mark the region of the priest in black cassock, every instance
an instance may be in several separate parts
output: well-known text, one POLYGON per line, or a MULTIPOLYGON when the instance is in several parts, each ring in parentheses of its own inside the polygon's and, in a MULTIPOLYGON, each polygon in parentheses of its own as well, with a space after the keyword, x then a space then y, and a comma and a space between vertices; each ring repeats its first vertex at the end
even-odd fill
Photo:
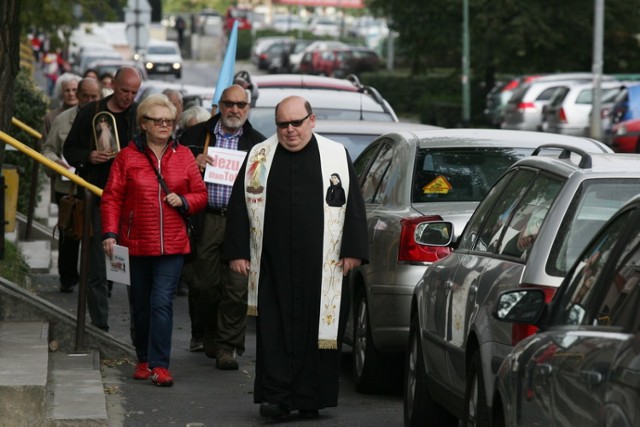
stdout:
POLYGON ((368 246, 364 203, 351 161, 344 146, 314 133, 315 117, 308 102, 302 97, 287 97, 275 109, 277 133, 265 141, 254 146, 247 156, 235 182, 229 203, 224 246, 225 255, 234 271, 248 276, 249 288, 248 304, 249 314, 257 316, 257 355, 254 391, 254 403, 260 403, 260 416, 271 419, 287 418, 293 410, 304 418, 318 418, 320 409, 337 406, 342 339, 349 309, 349 290, 345 275, 368 260, 368 246), (336 198, 336 186, 339 182, 340 195, 336 198))

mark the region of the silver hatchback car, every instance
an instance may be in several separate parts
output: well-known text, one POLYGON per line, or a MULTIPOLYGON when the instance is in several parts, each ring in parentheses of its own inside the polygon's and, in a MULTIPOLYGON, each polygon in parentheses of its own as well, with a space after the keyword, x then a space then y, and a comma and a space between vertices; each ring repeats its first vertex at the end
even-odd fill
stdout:
POLYGON ((379 391, 392 382, 392 375, 400 376, 399 370, 393 371, 393 356, 404 353, 407 347, 410 319, 410 305, 413 291, 426 266, 450 253, 450 248, 416 244, 415 235, 420 223, 427 221, 449 221, 455 224, 456 230, 462 230, 479 202, 506 169, 518 160, 530 154, 541 144, 557 142, 597 152, 611 152, 605 145, 594 140, 541 133, 483 129, 444 129, 427 131, 400 131, 385 134, 373 141, 354 162, 366 205, 370 251, 370 262, 351 275, 352 311, 344 340, 354 348, 354 374, 357 390, 363 392, 379 391))
POLYGON ((539 289, 515 290, 501 295, 493 313, 502 321, 534 323, 545 330, 519 343, 505 360, 499 371, 493 409, 495 426, 539 425, 610 426, 628 427, 640 425, 640 271, 640 198, 635 198, 616 214, 590 243, 569 272, 552 303, 547 306, 539 289))
MULTIPOLYGON (((411 325, 405 387, 405 420, 408 425, 417 425, 426 418, 441 420, 440 426, 457 425, 455 418, 462 418, 465 425, 489 426, 496 374, 500 365, 515 344, 536 331, 534 326, 522 324, 512 326, 496 320, 492 315, 498 295, 503 291, 523 287, 537 287, 550 301, 565 276, 589 241, 609 218, 632 197, 640 192, 640 155, 599 154, 568 147, 556 158, 536 154, 513 165, 495 185, 476 209, 452 254, 430 266, 417 284, 411 304, 411 325)), ((439 232, 447 237, 454 234, 456 223, 439 222, 423 223, 418 242, 431 243, 430 232, 439 232)), ((448 240, 441 237, 434 244, 448 240)))
MULTIPOLYGON (((548 105, 555 93, 559 90, 565 89, 574 82, 587 82, 592 81, 594 77, 592 73, 560 73, 537 77, 531 81, 522 85, 515 90, 504 109, 503 114, 503 121, 500 128, 515 130, 527 130, 534 131, 541 130, 543 108, 548 105)), ((601 77, 603 81, 615 80, 610 76, 605 76, 601 77)))

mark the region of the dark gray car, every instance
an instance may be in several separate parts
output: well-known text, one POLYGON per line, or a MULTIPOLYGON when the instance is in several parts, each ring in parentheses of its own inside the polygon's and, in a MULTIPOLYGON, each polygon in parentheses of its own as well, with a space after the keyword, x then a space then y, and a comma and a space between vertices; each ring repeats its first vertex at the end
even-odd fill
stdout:
POLYGON ((640 198, 636 198, 615 215, 592 241, 571 269, 551 305, 545 307, 544 296, 539 289, 511 291, 500 296, 494 314, 503 321, 535 323, 544 330, 517 345, 501 366, 498 376, 497 391, 494 400, 494 424, 512 426, 521 425, 640 426, 640 271, 640 198))

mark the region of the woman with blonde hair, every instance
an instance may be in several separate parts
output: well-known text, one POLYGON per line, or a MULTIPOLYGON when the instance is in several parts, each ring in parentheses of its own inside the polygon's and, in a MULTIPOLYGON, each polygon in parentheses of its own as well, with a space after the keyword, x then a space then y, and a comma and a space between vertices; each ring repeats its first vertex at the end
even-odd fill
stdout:
POLYGON ((185 218, 205 208, 207 195, 205 186, 193 156, 189 149, 177 143, 171 136, 177 110, 164 94, 155 94, 144 99, 137 108, 137 121, 141 131, 115 158, 102 198, 101 207, 103 247, 107 256, 113 257, 113 246, 117 244, 129 248, 131 285, 129 295, 135 332, 134 343, 138 360, 133 377, 140 380, 149 379, 158 386, 171 386, 174 381, 169 369, 173 320, 173 296, 179 281, 185 255, 191 251, 185 218))

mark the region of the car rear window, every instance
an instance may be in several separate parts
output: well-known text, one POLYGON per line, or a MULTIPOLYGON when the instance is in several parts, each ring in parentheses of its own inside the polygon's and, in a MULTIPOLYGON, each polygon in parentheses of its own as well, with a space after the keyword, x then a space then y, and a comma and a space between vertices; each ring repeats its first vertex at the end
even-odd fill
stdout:
POLYGON ((640 192, 640 179, 593 179, 584 181, 576 193, 570 207, 565 215, 556 239, 551 249, 546 269, 549 275, 564 276, 591 239, 600 229, 609 218, 628 201, 634 196, 640 192))
MULTIPOLYGON (((586 89, 582 90, 576 99, 576 104, 593 104, 593 89, 586 89)), ((602 89, 601 92, 602 101, 606 101, 608 99, 612 99, 612 94, 617 94, 619 88, 612 88, 608 89, 602 89)))
POLYGON ((532 150, 500 147, 485 147, 481 148, 458 148, 440 149, 422 148, 418 150, 413 178, 413 203, 457 201, 480 201, 503 173, 516 161, 530 154, 532 150))

